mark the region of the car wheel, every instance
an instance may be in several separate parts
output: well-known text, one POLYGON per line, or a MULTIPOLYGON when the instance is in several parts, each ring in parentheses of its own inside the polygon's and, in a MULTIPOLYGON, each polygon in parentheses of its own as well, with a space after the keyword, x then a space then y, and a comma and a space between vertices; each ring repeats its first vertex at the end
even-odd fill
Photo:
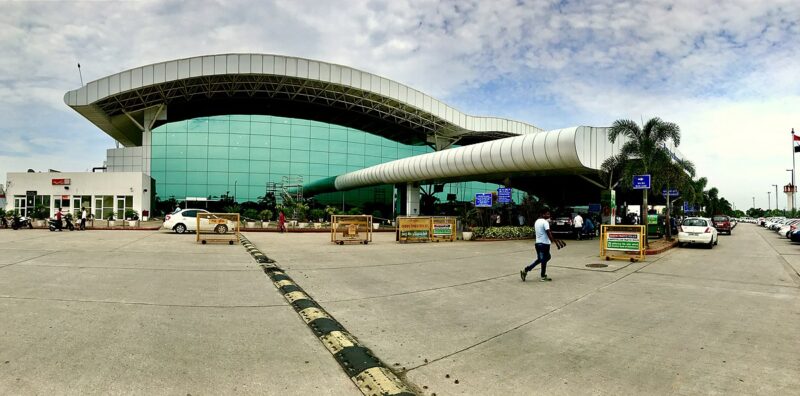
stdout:
POLYGON ((214 228, 214 232, 218 234, 224 234, 228 231, 228 227, 226 225, 222 224, 219 225, 218 225, 214 228))
POLYGON ((173 229, 177 234, 181 234, 185 233, 187 229, 185 225, 183 224, 177 224, 173 229))

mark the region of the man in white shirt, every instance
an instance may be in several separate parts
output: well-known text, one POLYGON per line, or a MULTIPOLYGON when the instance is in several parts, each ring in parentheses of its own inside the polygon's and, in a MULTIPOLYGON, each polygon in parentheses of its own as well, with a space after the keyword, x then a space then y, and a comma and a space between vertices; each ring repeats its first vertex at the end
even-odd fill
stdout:
POLYGON ((573 227, 576 239, 579 240, 581 239, 581 233, 583 226, 583 222, 584 222, 582 217, 579 213, 574 217, 573 222, 573 227))
POLYGON ((537 255, 537 260, 525 267, 520 273, 522 281, 526 280, 527 273, 534 269, 537 265, 541 264, 540 279, 543 282, 553 280, 546 275, 546 266, 551 257, 550 252, 551 242, 559 244, 561 241, 554 239, 552 235, 549 224, 550 212, 547 208, 540 210, 540 214, 534 225, 536 239, 535 244, 535 248, 537 255))
POLYGON ((81 212, 81 217, 80 230, 85 230, 85 228, 87 217, 87 209, 86 211, 85 207, 82 207, 81 212))

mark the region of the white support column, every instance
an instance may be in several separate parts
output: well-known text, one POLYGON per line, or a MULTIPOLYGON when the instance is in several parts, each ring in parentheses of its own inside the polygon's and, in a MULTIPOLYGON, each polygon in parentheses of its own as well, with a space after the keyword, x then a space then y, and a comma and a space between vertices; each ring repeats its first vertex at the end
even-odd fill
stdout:
POLYGON ((406 188, 406 216, 419 216, 420 204, 420 189, 418 183, 407 183, 406 188))

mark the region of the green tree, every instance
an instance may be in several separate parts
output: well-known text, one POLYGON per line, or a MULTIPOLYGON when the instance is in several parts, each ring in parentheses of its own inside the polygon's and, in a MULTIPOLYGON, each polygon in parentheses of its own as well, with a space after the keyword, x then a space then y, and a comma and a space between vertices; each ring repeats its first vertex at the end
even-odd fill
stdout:
MULTIPOLYGON (((654 179, 656 191, 664 190, 677 189, 682 195, 691 189, 692 178, 695 174, 695 168, 693 162, 686 160, 682 160, 672 161, 670 158, 666 163, 658 164, 658 177, 654 179)), ((673 197, 667 196, 667 205, 665 213, 666 221, 666 231, 667 237, 670 241, 672 238, 670 223, 671 211, 673 201, 673 197)), ((679 199, 676 196, 675 200, 679 199)))
MULTIPOLYGON (((677 148, 680 143, 680 129, 677 124, 664 121, 656 117, 649 120, 641 127, 635 122, 631 120, 618 120, 613 123, 609 131, 609 141, 614 144, 618 138, 626 138, 620 153, 620 160, 629 164, 629 169, 634 169, 645 174, 649 174, 656 169, 658 164, 665 164, 671 157, 666 147, 666 143, 671 140, 677 148)), ((641 217, 643 220, 646 232, 647 226, 648 190, 643 190, 642 211, 641 217)))

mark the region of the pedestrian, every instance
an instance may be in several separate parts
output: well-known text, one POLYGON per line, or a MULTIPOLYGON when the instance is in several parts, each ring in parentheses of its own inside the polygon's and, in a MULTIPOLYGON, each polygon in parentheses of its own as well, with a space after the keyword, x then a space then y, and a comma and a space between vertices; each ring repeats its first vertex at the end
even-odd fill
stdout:
POLYGON ((81 210, 81 217, 80 230, 85 230, 85 226, 87 218, 87 211, 85 207, 82 207, 81 210))
POLYGON ((519 226, 524 226, 525 224, 525 219, 522 213, 518 214, 518 220, 519 226))
POLYGON ((496 222, 497 224, 497 219, 498 215, 494 213, 493 212, 490 216, 490 227, 495 225, 496 222))
POLYGON ((591 217, 586 217, 588 218, 584 221, 584 225, 582 231, 583 234, 589 236, 590 240, 594 237, 595 233, 595 228, 594 224, 591 219, 591 217))
POLYGON ((279 232, 284 233, 282 232, 286 232, 286 228, 285 223, 286 220, 285 215, 283 211, 280 211, 278 220, 279 232))
POLYGON ((498 226, 502 225, 501 224, 501 215, 499 214, 497 214, 496 219, 495 225, 498 226))
POLYGON ((584 221, 582 216, 578 213, 577 212, 573 220, 573 228, 575 235, 575 239, 580 240, 581 238, 581 234, 583 227, 583 223, 584 221))
POLYGON ((554 239, 549 226, 550 211, 547 209, 542 209, 534 225, 535 233, 536 237, 535 246, 537 257, 535 261, 520 271, 522 281, 526 280, 527 273, 534 269, 537 265, 541 264, 540 277, 541 282, 553 280, 547 276, 546 270, 547 264, 551 257, 550 252, 551 242, 559 244, 564 242, 554 239))
POLYGON ((62 209, 60 206, 55 213, 56 221, 56 228, 58 231, 62 231, 62 209))

